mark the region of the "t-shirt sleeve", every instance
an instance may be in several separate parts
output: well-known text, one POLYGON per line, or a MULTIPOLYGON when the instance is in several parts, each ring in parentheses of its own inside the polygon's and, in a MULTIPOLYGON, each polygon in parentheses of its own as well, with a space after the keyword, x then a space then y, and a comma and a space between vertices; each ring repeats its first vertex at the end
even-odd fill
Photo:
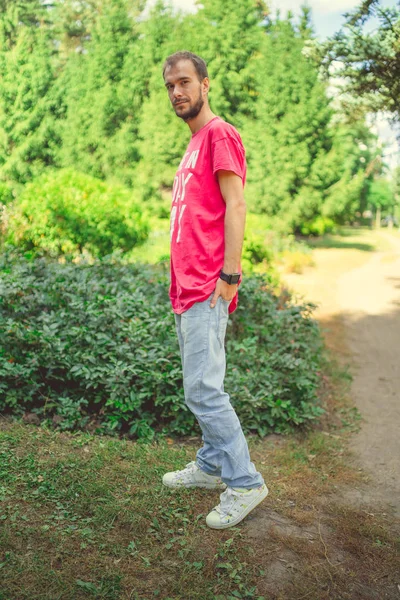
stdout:
POLYGON ((244 183, 245 180, 246 168, 245 154, 243 146, 231 136, 226 136, 215 141, 212 145, 212 157, 213 173, 214 175, 220 170, 232 171, 240 177, 244 183))

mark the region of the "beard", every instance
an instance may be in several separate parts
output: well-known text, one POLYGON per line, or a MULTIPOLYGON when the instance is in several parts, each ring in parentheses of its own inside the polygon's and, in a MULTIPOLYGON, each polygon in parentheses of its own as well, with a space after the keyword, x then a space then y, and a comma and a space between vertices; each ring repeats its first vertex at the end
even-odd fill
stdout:
POLYGON ((204 101, 200 94, 197 100, 194 105, 190 106, 184 111, 178 113, 176 109, 180 107, 174 107, 175 112, 178 117, 183 119, 186 122, 197 117, 204 105, 204 101))

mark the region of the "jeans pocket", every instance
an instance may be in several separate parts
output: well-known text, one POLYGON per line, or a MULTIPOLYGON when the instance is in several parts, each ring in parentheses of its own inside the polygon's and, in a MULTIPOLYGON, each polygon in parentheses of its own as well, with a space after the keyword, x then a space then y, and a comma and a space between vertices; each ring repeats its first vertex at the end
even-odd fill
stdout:
POLYGON ((221 346, 224 346, 225 337, 226 331, 229 315, 228 311, 230 302, 225 300, 220 296, 218 299, 218 340, 221 346))

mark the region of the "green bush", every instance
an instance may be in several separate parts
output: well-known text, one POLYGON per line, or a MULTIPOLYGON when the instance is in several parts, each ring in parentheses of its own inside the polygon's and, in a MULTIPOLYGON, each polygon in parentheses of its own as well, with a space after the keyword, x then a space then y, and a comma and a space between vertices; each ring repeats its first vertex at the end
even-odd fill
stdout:
POLYGON ((312 220, 305 222, 300 226, 299 231, 301 235, 310 236, 321 236, 327 233, 331 233, 335 230, 336 226, 335 222, 331 218, 321 216, 317 216, 312 220))
POLYGON ((8 222, 5 235, 5 241, 26 250, 37 250, 52 256, 57 256, 62 254, 73 255, 86 251, 96 257, 108 255, 117 249, 127 250, 145 241, 148 235, 149 226, 138 204, 134 202, 131 191, 119 185, 110 185, 95 178, 69 169, 47 172, 26 186, 8 215, 8 222))
POLYGON ((7 205, 11 203, 13 199, 13 191, 11 186, 8 182, 0 181, 0 205, 7 205))
POLYGON ((249 262, 251 266, 264 262, 268 265, 272 262, 273 257, 273 253, 267 242, 266 234, 247 230, 243 247, 243 262, 246 266, 249 262))
MULTIPOLYGON (((0 259, 0 411, 17 414, 32 411, 66 429, 80 428, 90 424, 102 431, 128 432, 134 436, 148 438, 159 432, 181 435, 198 432, 194 419, 184 405, 180 359, 172 314, 167 293, 168 279, 162 269, 136 264, 122 265, 109 259, 92 264, 60 264, 40 258, 30 261, 4 254, 0 259)), ((229 323, 227 347, 228 365, 226 384, 246 431, 263 435, 270 431, 283 432, 320 415, 316 394, 319 378, 321 339, 309 305, 293 306, 287 297, 277 297, 261 277, 246 277, 241 289, 239 306, 229 323)))

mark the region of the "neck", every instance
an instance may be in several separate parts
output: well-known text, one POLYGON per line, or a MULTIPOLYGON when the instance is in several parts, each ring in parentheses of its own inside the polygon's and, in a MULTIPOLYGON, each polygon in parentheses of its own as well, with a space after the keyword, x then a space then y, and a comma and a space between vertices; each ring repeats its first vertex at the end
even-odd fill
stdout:
POLYGON ((210 107, 205 105, 199 114, 194 118, 187 121, 187 123, 189 126, 192 134, 196 133, 205 125, 216 116, 211 110, 210 107))

